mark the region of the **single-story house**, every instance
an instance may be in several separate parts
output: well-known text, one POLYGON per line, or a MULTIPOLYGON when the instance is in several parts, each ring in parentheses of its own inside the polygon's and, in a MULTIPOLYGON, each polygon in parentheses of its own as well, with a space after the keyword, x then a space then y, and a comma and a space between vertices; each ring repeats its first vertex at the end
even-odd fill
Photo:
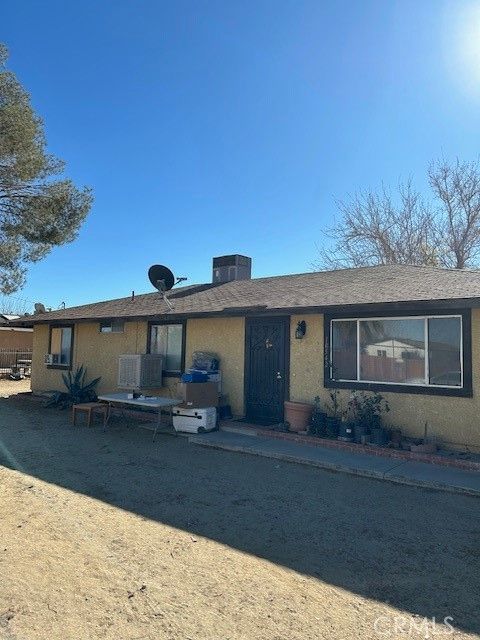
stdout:
POLYGON ((313 403, 316 396, 328 407, 331 389, 340 389, 340 400, 344 407, 352 390, 380 391, 392 407, 386 422, 400 427, 406 435, 423 437, 425 427, 447 445, 480 451, 480 271, 397 265, 379 266, 251 279, 249 258, 238 256, 215 258, 212 282, 173 289, 168 294, 170 305, 156 292, 58 310, 34 316, 34 341, 32 387, 34 393, 62 387, 61 372, 84 363, 91 377, 101 376, 99 391, 116 390, 119 354, 159 352, 164 355, 164 385, 174 385, 195 351, 213 351, 220 357, 224 392, 228 397, 233 413, 251 420, 282 420, 284 399, 313 403), (56 354, 54 364, 45 364, 45 354, 56 354))

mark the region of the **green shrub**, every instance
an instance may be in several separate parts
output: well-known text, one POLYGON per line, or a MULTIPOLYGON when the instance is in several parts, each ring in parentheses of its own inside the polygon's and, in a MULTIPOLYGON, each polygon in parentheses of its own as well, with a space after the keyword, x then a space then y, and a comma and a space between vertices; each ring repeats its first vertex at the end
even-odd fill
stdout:
POLYGON ((54 391, 52 397, 44 405, 48 407, 56 406, 63 409, 68 408, 75 404, 93 401, 97 399, 95 388, 100 380, 100 376, 87 383, 85 381, 87 371, 82 364, 73 375, 70 370, 67 375, 62 372, 62 378, 67 391, 54 391))

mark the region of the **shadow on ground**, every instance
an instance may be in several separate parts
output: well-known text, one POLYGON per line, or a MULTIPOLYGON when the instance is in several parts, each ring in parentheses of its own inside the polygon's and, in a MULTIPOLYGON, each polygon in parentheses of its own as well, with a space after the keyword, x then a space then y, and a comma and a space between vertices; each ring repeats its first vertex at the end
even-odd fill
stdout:
POLYGON ((189 445, 186 439, 162 435, 153 444, 149 431, 130 429, 117 420, 107 434, 100 429, 71 428, 68 414, 41 408, 32 402, 0 399, 0 463, 44 480, 149 518, 211 539, 369 598, 384 602, 411 613, 439 620, 452 615, 456 628, 480 634, 480 618, 478 614, 480 567, 480 499, 401 486, 270 460, 189 445))

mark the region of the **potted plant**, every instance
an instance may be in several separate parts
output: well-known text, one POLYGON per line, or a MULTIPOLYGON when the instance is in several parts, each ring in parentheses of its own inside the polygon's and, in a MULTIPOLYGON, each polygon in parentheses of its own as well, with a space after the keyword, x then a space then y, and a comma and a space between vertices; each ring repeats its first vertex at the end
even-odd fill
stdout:
POLYGON ((380 445, 386 445, 388 441, 388 435, 381 423, 381 413, 390 411, 389 404, 380 394, 376 393, 370 395, 364 392, 354 392, 351 397, 347 406, 346 415, 346 421, 352 425, 353 433, 355 441, 359 443, 364 443, 369 440, 375 444, 380 445))
POLYGON ((389 435, 389 446, 393 448, 400 449, 403 438, 401 429, 397 427, 390 430, 389 435))
POLYGON ((309 432, 311 436, 316 436, 325 437, 325 422, 327 415, 323 409, 320 403, 320 396, 316 396, 314 400, 312 415, 310 422, 309 432))
POLYGON ((56 391, 52 392, 52 396, 46 401, 45 406, 50 407, 56 406, 64 409, 76 404, 94 401, 97 399, 95 388, 100 380, 100 377, 94 379, 87 383, 86 376, 87 370, 82 364, 73 374, 69 371, 67 375, 62 373, 62 378, 67 391, 56 391))
POLYGON ((343 418, 345 425, 344 434, 343 432, 344 439, 351 441, 353 440, 359 444, 362 440, 362 436, 365 436, 369 432, 360 418, 361 406, 360 408, 361 401, 357 393, 353 392, 350 397, 343 418))
POLYGON ((369 395, 363 392, 355 396, 356 426, 356 437, 358 434, 359 442, 366 434, 371 434, 372 443, 381 446, 387 445, 388 439, 387 431, 383 428, 381 417, 383 412, 387 413, 390 409, 388 402, 383 396, 378 393, 374 393, 369 395))
POLYGON ((327 415, 325 421, 325 433, 326 437, 330 437, 335 438, 338 436, 341 424, 340 414, 341 415, 339 400, 339 393, 336 388, 329 393, 331 401, 331 415, 327 415))
POLYGON ((306 403, 288 401, 284 401, 284 420, 289 426, 289 430, 295 432, 299 432, 307 430, 310 424, 313 409, 313 405, 306 403))

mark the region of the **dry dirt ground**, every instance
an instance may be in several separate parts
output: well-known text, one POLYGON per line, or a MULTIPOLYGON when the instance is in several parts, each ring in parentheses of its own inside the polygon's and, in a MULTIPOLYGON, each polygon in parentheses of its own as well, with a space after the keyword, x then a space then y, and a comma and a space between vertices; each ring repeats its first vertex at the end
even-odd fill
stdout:
POLYGON ((154 444, 148 431, 129 427, 118 419, 105 434, 101 428, 71 427, 68 413, 43 408, 33 401, 13 397, 0 400, 0 586, 0 638, 7 640, 129 640, 190 639, 195 640, 262 639, 269 640, 480 637, 480 499, 412 488, 265 459, 195 447, 184 438, 160 435, 154 444), (433 627, 432 617, 439 621, 450 615, 456 633, 450 634, 450 627, 433 627))
POLYGON ((30 390, 30 379, 28 378, 21 380, 17 381, 11 380, 7 378, 0 378, 0 397, 8 397, 15 394, 29 392, 30 390))

